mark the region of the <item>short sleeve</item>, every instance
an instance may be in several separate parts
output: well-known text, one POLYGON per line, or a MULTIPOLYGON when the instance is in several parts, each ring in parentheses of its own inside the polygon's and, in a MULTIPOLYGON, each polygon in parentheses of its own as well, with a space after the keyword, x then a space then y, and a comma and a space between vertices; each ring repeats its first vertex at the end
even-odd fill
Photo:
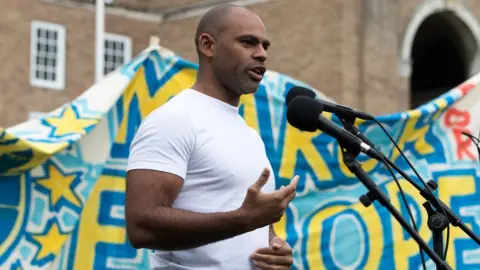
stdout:
POLYGON ((163 108, 161 107, 153 112, 143 120, 130 146, 129 158, 128 159, 127 171, 135 169, 149 169, 171 173, 180 176, 183 180, 186 177, 188 164, 190 156, 193 151, 195 140, 195 135, 188 114, 175 106, 170 106, 163 108))

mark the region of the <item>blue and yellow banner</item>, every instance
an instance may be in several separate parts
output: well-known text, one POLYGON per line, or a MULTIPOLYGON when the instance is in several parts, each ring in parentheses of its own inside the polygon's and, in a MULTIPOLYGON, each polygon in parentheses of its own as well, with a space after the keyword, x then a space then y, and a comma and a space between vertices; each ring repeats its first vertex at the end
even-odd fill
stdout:
MULTIPOLYGON (((0 269, 149 269, 149 250, 132 249, 126 236, 124 211, 126 163, 130 144, 141 121, 153 110, 181 91, 194 83, 197 66, 180 58, 173 52, 161 47, 151 47, 139 54, 136 58, 89 89, 76 99, 39 119, 29 121, 0 131, 0 269)), ((309 85, 279 73, 268 70, 256 94, 242 97, 240 112, 248 124, 261 134, 277 180, 277 188, 287 183, 295 174, 300 176, 297 193, 283 219, 274 226, 277 234, 286 239, 294 249, 295 269, 421 269, 419 246, 382 205, 377 202, 366 208, 358 200, 367 190, 342 162, 342 154, 336 140, 321 131, 311 133, 301 132, 288 124, 286 118, 285 95, 291 87, 309 85)), ((477 147, 463 132, 478 135, 480 128, 480 76, 475 76, 456 88, 417 109, 378 117, 379 121, 394 139, 425 181, 434 180, 438 185, 435 195, 452 208, 472 231, 480 235, 480 166, 477 147)), ((480 247, 458 228, 450 226, 447 260, 453 269, 480 269, 480 247)), ((405 218, 410 222, 399 188, 383 164, 362 154, 357 157, 363 167, 405 218)), ((382 152, 419 184, 423 185, 385 134, 374 122, 357 121, 357 126, 382 152)), ((411 184, 396 174, 422 238, 432 247, 432 235, 427 225, 427 214, 422 205, 425 201, 411 184)), ((425 253, 428 267, 434 270, 434 264, 425 253)), ((340 123, 335 116, 327 114, 328 118, 340 123)))

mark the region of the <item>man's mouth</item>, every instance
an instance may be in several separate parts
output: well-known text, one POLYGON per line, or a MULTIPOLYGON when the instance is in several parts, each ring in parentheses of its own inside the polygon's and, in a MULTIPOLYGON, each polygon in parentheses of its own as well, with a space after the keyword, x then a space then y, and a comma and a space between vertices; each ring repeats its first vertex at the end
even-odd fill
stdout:
POLYGON ((256 81, 261 81, 266 70, 266 68, 262 66, 258 66, 249 70, 248 73, 249 73, 251 78, 256 81))

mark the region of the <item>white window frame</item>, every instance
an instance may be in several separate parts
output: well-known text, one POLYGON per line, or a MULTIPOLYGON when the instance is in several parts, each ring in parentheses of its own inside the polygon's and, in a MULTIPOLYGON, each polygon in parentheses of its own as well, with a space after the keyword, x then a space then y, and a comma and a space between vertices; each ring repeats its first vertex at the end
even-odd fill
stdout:
POLYGON ((31 24, 30 55, 30 84, 33 86, 43 88, 47 88, 55 90, 63 90, 65 87, 65 74, 66 72, 65 68, 66 50, 65 51, 66 43, 66 27, 63 25, 42 21, 33 20, 31 24), (37 29, 43 29, 57 32, 57 45, 56 58, 55 77, 55 81, 50 81, 36 78, 36 74, 37 68, 36 59, 38 51, 37 50, 37 29))
MULTIPOLYGON (((123 60, 124 60, 123 64, 127 63, 131 60, 132 52, 132 41, 130 37, 123 35, 116 34, 112 33, 105 33, 104 36, 105 42, 107 41, 119 42, 123 43, 124 47, 123 54, 123 60)), ((105 57, 107 54, 107 48, 105 43, 104 44, 104 48, 103 65, 104 69, 103 71, 104 75, 108 75, 105 73, 106 63, 105 57)))

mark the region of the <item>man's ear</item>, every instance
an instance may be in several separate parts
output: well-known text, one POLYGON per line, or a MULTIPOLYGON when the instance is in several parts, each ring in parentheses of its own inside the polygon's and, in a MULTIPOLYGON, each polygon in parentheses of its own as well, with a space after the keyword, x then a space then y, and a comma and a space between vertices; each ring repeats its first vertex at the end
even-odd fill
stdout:
POLYGON ((206 57, 212 57, 213 55, 214 50, 215 42, 214 38, 209 34, 207 33, 202 33, 199 37, 198 43, 199 49, 206 57))

